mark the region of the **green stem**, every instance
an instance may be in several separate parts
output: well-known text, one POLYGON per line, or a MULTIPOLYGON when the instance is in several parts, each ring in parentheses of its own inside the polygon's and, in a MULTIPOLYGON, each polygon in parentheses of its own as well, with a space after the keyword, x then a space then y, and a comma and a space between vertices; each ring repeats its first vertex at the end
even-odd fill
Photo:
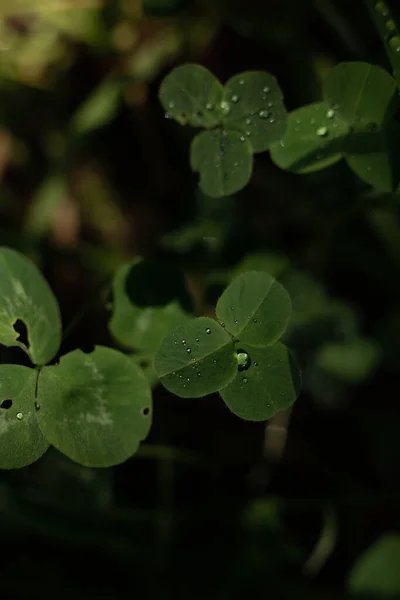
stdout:
POLYGON ((396 22, 389 7, 388 3, 383 0, 365 0, 367 6, 383 43, 393 69, 393 72, 400 87, 400 27, 396 22))

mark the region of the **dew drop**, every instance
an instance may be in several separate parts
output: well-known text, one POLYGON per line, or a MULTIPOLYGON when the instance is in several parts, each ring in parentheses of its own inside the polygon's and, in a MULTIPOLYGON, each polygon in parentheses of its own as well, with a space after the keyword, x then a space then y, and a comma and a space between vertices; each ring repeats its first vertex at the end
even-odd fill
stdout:
POLYGON ((263 89, 263 92, 267 94, 268 93, 270 92, 270 88, 267 86, 266 85, 263 89))
POLYGON ((254 366, 258 367, 256 366, 258 366, 258 362, 255 361, 254 364, 254 366))
POLYGON ((245 83, 244 79, 240 79, 239 82, 240 85, 243 85, 245 83))
POLYGON ((217 360, 215 359, 213 359, 213 364, 216 364, 217 362, 217 360))
POLYGON ((271 117, 269 120, 269 121, 271 124, 275 122, 275 118, 271 117))
POLYGON ((22 420, 24 417, 23 413, 19 412, 16 414, 16 418, 19 420, 22 420))
POLYGON ((228 102, 224 101, 222 101, 220 107, 221 105, 221 110, 226 114, 228 114, 230 111, 230 106, 228 102))
POLYGON ((211 333, 211 329, 210 328, 206 328, 205 332, 206 332, 207 335, 210 335, 211 333))
POLYGON ((234 323, 237 324, 238 324, 238 320, 236 319, 234 319, 234 323))
POLYGON ((200 340, 199 339, 199 338, 195 338, 195 340, 198 344, 200 340))
POLYGON ((247 130, 249 131, 246 131, 246 136, 249 137, 251 136, 251 131, 247 130))
POLYGON ((171 119, 172 117, 172 116, 169 112, 165 112, 165 116, 164 114, 165 119, 171 119))
POLYGON ((301 120, 300 119, 296 119, 296 123, 299 124, 301 124, 301 120))
POLYGON ((324 126, 320 127, 316 130, 317 135, 321 137, 325 137, 328 133, 328 128, 324 126))
POLYGON ((268 102, 267 106, 270 108, 272 108, 273 104, 273 102, 268 102))
POLYGON ((231 99, 232 102, 236 104, 236 102, 237 104, 239 100, 239 96, 237 95, 233 95, 231 99))
POLYGON ((246 122, 247 125, 251 125, 252 124, 252 120, 249 118, 247 118, 245 122, 246 122))
POLYGON ((262 110, 259 113, 259 117, 263 119, 264 119, 268 118, 270 113, 268 112, 270 111, 262 110))
POLYGON ((202 375, 201 372, 198 372, 197 374, 197 378, 198 376, 199 378, 203 376, 202 375))
POLYGON ((245 142, 246 141, 246 137, 242 135, 243 136, 239 136, 241 137, 239 138, 241 142, 245 142))
POLYGON ((333 109, 329 109, 326 114, 326 118, 328 119, 332 119, 335 115, 335 111, 333 109))
POLYGON ((224 328, 225 327, 225 323, 223 322, 221 322, 221 326, 224 328))
POLYGON ((400 36, 393 36, 389 41, 389 46, 393 52, 400 53, 400 36))
POLYGON ((175 103, 174 101, 170 101, 168 105, 169 110, 170 109, 173 109, 175 107, 175 103))
POLYGON ((253 323, 257 323, 257 319, 253 319, 253 323))
POLYGON ((188 354, 191 354, 192 351, 191 348, 187 348, 187 350, 186 350, 188 354))
POLYGON ((182 339, 182 344, 185 345, 186 345, 186 340, 184 339, 182 339))
POLYGON ((246 377, 242 379, 242 382, 245 384, 249 383, 248 382, 248 380, 246 377))
POLYGON ((35 403, 35 410, 38 411, 39 411, 41 407, 40 403, 36 402, 35 403))
POLYGON ((234 166, 237 167, 239 166, 239 163, 238 162, 234 162, 234 166))
POLYGON ((234 309, 234 307, 232 306, 230 306, 230 310, 233 311, 234 309))
POLYGON ((237 353, 237 357, 238 371, 243 371, 247 370, 250 366, 251 364, 251 360, 249 354, 243 350, 238 350, 237 353))
POLYGON ((212 110, 214 109, 214 104, 210 103, 207 103, 206 105, 206 109, 211 111, 212 110))

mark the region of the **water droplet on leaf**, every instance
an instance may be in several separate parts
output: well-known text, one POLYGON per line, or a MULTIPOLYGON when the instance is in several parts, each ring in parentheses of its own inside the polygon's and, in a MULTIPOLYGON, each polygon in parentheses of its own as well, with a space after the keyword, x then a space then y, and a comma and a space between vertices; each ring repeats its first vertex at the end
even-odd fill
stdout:
POLYGON ((245 83, 244 79, 240 79, 239 82, 240 85, 243 85, 245 83))
POLYGON ((242 382, 245 384, 249 383, 248 382, 248 380, 246 377, 242 379, 242 382))
POLYGON ((191 348, 187 348, 187 350, 186 350, 188 354, 191 354, 192 351, 191 348))
POLYGON ((251 364, 251 360, 249 354, 243 350, 238 350, 237 354, 237 358, 238 370, 241 371, 247 370, 250 366, 251 364))
POLYGON ((239 99, 239 96, 237 95, 233 95, 231 99, 232 102, 234 103, 238 103, 239 99))
POLYGON ((24 417, 23 413, 19 412, 16 414, 16 418, 19 420, 22 420, 24 417))
POLYGON ((208 110, 212 110, 214 109, 214 105, 211 103, 207 103, 206 105, 206 109, 208 110))
POLYGON ((211 329, 210 328, 206 328, 205 332, 206 332, 207 335, 211 334, 211 329))
POLYGON ((172 109, 175 107, 175 103, 174 101, 170 101, 168 105, 169 108, 172 109))
POLYGON ((265 110, 261 110, 259 113, 260 118, 264 119, 268 118, 270 113, 269 112, 265 110))
POLYGON ((267 86, 266 85, 263 89, 263 92, 267 94, 268 93, 270 92, 270 88, 267 86))
POLYGON ((320 127, 319 127, 316 132, 318 136, 323 137, 325 137, 328 133, 328 128, 324 126, 320 127))
POLYGON ((171 119, 172 117, 172 115, 168 112, 166 112, 164 116, 165 116, 165 119, 171 119))
POLYGON ((220 107, 221 105, 221 109, 225 114, 229 114, 230 110, 230 106, 228 102, 224 101, 222 101, 220 107))
POLYGON ((333 109, 329 109, 326 114, 326 118, 328 119, 332 119, 335 115, 335 111, 333 109))
POLYGON ((258 367, 256 366, 258 366, 258 362, 255 361, 254 364, 254 366, 258 367))

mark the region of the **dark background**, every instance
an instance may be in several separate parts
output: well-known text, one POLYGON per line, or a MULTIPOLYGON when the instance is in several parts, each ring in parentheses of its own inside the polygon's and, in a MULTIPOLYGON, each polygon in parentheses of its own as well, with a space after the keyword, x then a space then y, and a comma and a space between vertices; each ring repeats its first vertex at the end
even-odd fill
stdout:
MULTIPOLYGON (((319 98, 323 76, 340 60, 363 60, 389 67, 380 43, 363 2, 276 0, 145 1, 146 15, 137 1, 93 2, 52 0, 51 7, 61 8, 56 20, 35 3, 17 14, 0 6, 0 242, 33 257, 44 272, 61 305, 64 328, 87 306, 64 342, 61 353, 98 344, 115 345, 107 329, 109 294, 103 285, 122 262, 138 255, 174 262, 184 270, 198 314, 211 314, 220 270, 229 269, 254 253, 267 257, 282 282, 298 281, 293 293, 303 306, 298 325, 288 340, 303 370, 303 391, 293 410, 279 415, 268 424, 243 422, 230 413, 218 396, 189 401, 174 397, 158 386, 154 391, 154 424, 149 437, 136 456, 116 468, 102 470, 79 467, 52 449, 30 468, 0 473, 1 591, 3 598, 230 598, 347 598, 346 581, 356 558, 385 531, 399 529, 399 425, 400 247, 399 196, 376 193, 356 178, 343 162, 314 175, 298 176, 280 170, 272 164, 267 153, 256 156, 253 177, 248 187, 232 198, 203 198, 187 162, 192 131, 166 119, 157 98, 159 84, 172 67, 187 61, 204 64, 223 81, 242 70, 261 69, 273 73, 282 87, 288 111, 319 98), (328 341, 351 337, 352 327, 376 349, 376 361, 351 383, 318 367, 318 353, 328 341), (110 76, 122 78, 123 99, 99 125, 80 135, 71 133, 71 119, 80 106, 110 76), (318 286, 317 301, 309 285, 318 286), (332 317, 332 302, 340 305, 332 317)), ((23 362, 18 352, 3 349, 2 362, 23 362)))

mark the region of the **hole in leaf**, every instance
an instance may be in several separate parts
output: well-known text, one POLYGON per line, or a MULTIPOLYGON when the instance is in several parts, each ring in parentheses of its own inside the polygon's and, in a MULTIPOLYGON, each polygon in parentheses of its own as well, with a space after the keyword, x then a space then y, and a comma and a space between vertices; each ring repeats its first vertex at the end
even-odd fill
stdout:
POLYGON ((14 402, 10 399, 6 399, 0 404, 0 408, 7 410, 10 409, 13 403, 14 402))
POLYGON ((19 334, 17 340, 17 341, 21 343, 28 349, 29 349, 30 343, 29 345, 28 333, 28 329, 25 323, 21 319, 17 319, 13 326, 14 330, 19 334))
POLYGON ((144 416, 148 416, 150 413, 150 407, 144 407, 141 412, 142 412, 143 417, 144 416))

